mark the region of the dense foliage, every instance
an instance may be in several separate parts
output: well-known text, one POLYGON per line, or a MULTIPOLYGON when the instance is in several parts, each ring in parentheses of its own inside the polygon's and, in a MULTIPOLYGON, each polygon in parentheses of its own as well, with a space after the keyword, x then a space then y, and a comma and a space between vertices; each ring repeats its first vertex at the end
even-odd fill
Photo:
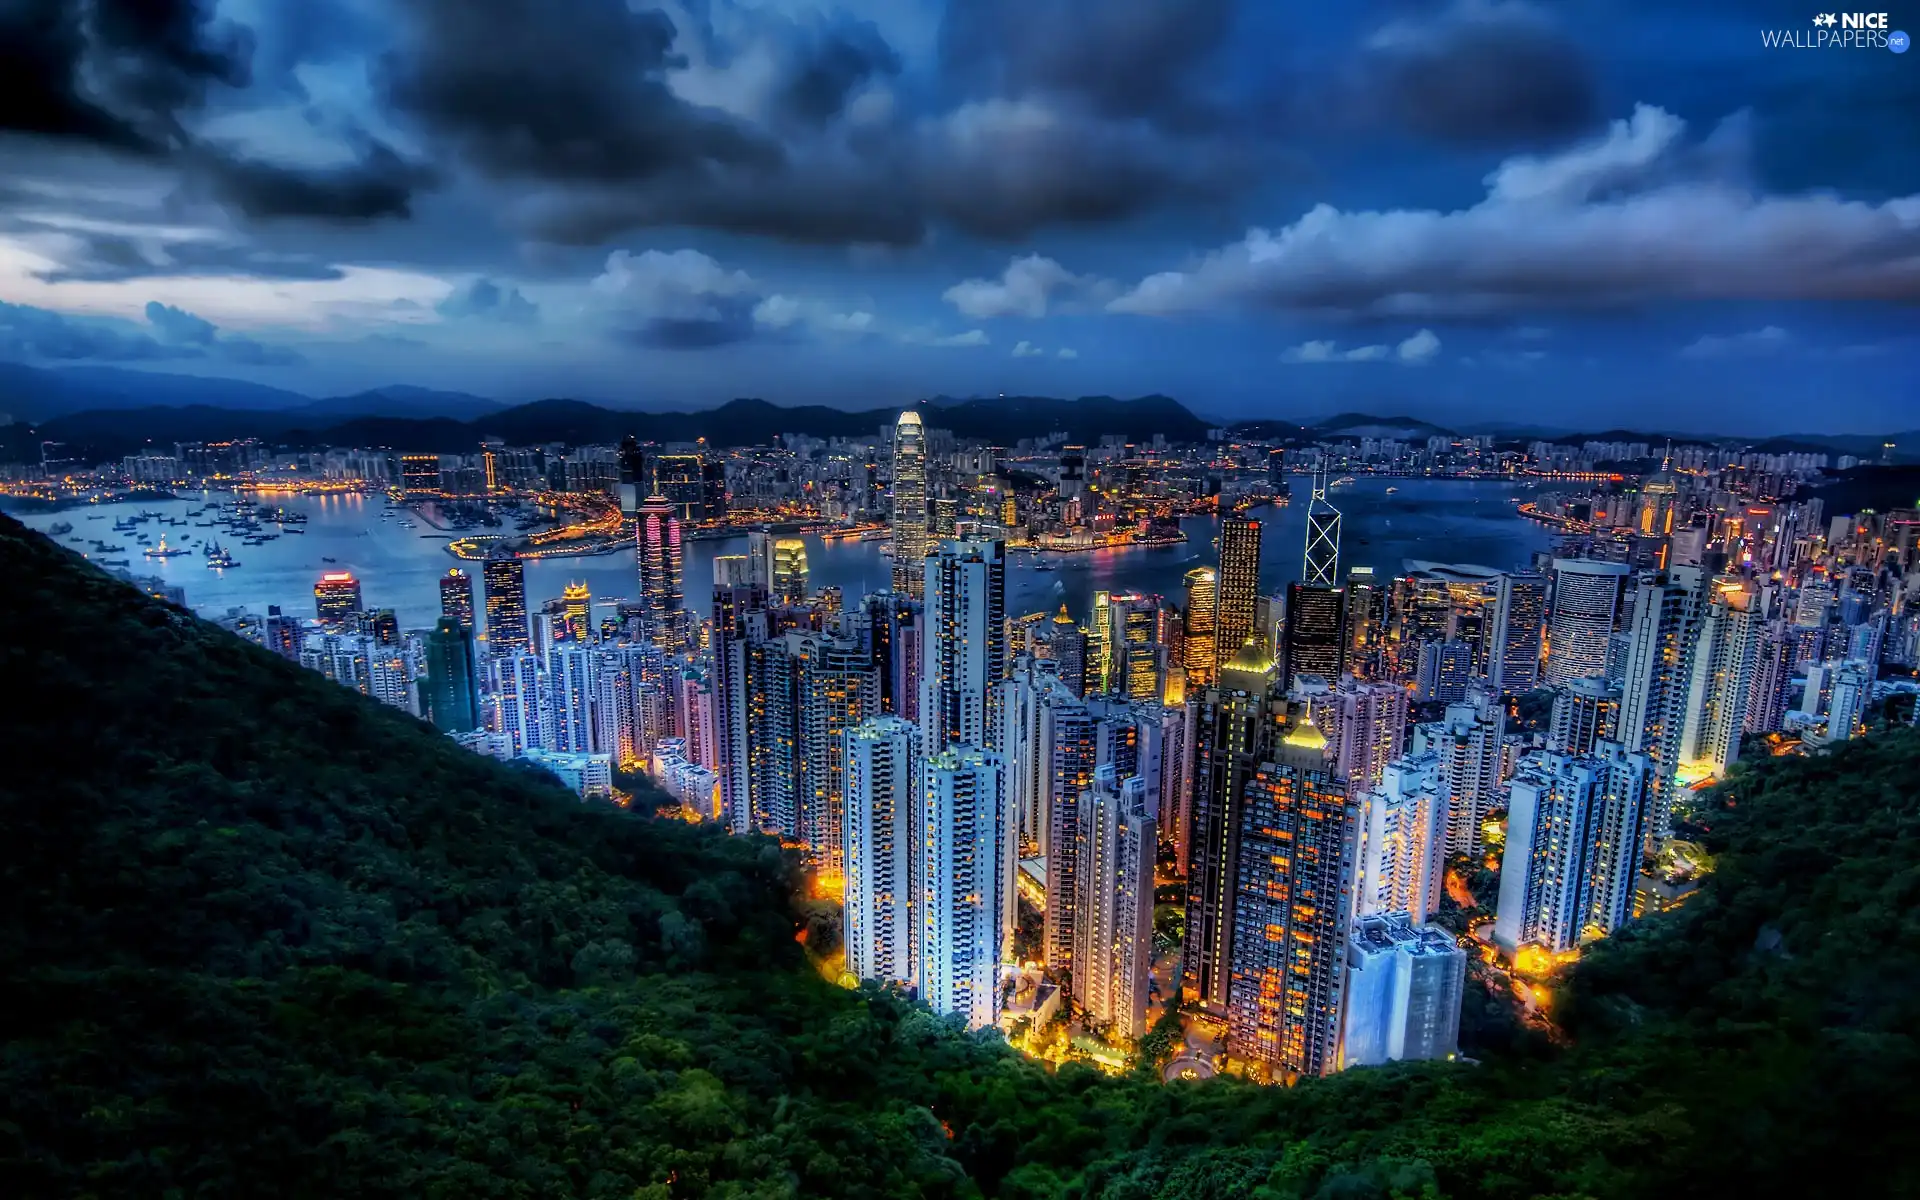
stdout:
POLYGON ((13 1196, 785 1197, 813 1195, 1227 1200, 1232 1197, 1612 1197, 1805 1194, 1813 1170, 1870 1195, 1912 1194, 1920 1182, 1888 1128, 1912 1127, 1920 948, 1911 918, 1920 890, 1920 737, 1900 733, 1811 760, 1768 762, 1725 789, 1707 835, 1722 868, 1700 900, 1590 954, 1566 992, 1572 1049, 1517 1035, 1479 982, 1472 1027, 1480 1062, 1367 1069, 1287 1090, 1045 1070, 890 995, 839 990, 808 964, 801 943, 828 939, 832 921, 793 902, 792 866, 773 843, 581 802, 543 777, 469 755, 404 715, 382 708, 95 573, 67 553, 0 518, 0 670, 14 697, 0 806, 0 957, 8 1014, 0 1066, 0 1192, 13 1196))

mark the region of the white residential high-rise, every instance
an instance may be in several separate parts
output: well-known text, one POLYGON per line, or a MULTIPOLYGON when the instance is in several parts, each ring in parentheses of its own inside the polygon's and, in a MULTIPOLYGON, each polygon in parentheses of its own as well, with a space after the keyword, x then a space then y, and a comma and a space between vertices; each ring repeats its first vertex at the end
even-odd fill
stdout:
POLYGON ((936 750, 925 758, 922 774, 922 861, 919 894, 919 983, 921 995, 937 1013, 962 1017, 971 1030, 995 1024, 1000 1004, 999 969, 1014 919, 1012 838, 1006 811, 1003 762, 997 753, 960 744, 936 750))
POLYGON ((1145 1035, 1152 951, 1156 825, 1144 780, 1136 774, 1120 780, 1112 766, 1097 769, 1093 787, 1081 796, 1080 813, 1078 887, 1072 991, 1076 1003, 1096 1025, 1105 1026, 1121 1039, 1133 1040, 1145 1035))
POLYGON ((1855 660, 1846 660, 1834 672, 1826 722, 1821 741, 1828 744, 1852 739, 1860 734, 1875 670, 1866 663, 1855 660))
POLYGON ((1437 910, 1443 889, 1447 809, 1439 756, 1432 750, 1399 758, 1385 768, 1380 785, 1361 796, 1360 845, 1354 903, 1358 914, 1403 912, 1419 925, 1437 910))
POLYGON ((1529 943, 1556 955, 1611 932, 1630 919, 1646 823, 1653 766, 1647 754, 1627 752, 1616 743, 1601 743, 1593 756, 1531 755, 1524 759, 1511 784, 1507 839, 1494 932, 1495 943, 1508 954, 1529 943))
POLYGON ((1393 683, 1360 681, 1344 675, 1330 687, 1315 686, 1313 677, 1306 677, 1289 694, 1289 699, 1304 700, 1315 724, 1328 737, 1336 777, 1346 782, 1350 795, 1358 795, 1379 786, 1387 766, 1405 750, 1407 713, 1411 699, 1406 689, 1393 683))
POLYGON ((931 755, 950 743, 985 748, 994 747, 1003 733, 998 717, 1001 682, 1006 673, 1005 593, 1006 567, 1004 543, 996 540, 965 538, 946 541, 924 560, 925 601, 919 721, 924 752, 931 755))
POLYGON ((1657 840, 1670 829, 1671 809, 1679 789, 1680 766, 1690 691, 1694 680, 1694 662, 1708 579, 1699 567, 1674 567, 1663 575, 1645 577, 1636 585, 1628 632, 1631 642, 1624 679, 1618 728, 1621 741, 1628 749, 1645 752, 1654 764, 1654 808, 1649 835, 1657 840))
POLYGON ((927 551, 928 503, 925 433, 918 413, 908 409, 901 413, 895 424, 892 481, 892 584, 895 592, 918 599, 923 595, 924 578, 921 561, 927 551))
POLYGON ((548 656, 552 709, 550 742, 552 750, 564 754, 590 754, 595 752, 593 704, 596 689, 597 653, 586 645, 563 644, 552 649, 548 656))
POLYGON ((1555 687, 1584 676, 1606 673, 1608 644, 1616 623, 1623 579, 1631 572, 1626 564, 1596 560, 1555 558, 1553 603, 1548 620, 1548 638, 1544 683, 1555 687))
POLYGON ((1763 621, 1757 596, 1751 584, 1733 577, 1715 581, 1697 632, 1678 756, 1680 773, 1688 779, 1710 776, 1718 779, 1738 757, 1758 654, 1763 621))
POLYGON ((1390 1061, 1445 1059, 1457 1053, 1458 1027, 1464 991, 1466 953, 1452 936, 1403 913, 1380 913, 1357 918, 1349 938, 1346 980, 1346 1005, 1341 1068, 1375 1065, 1390 1061))
POLYGON ((1480 856, 1484 845, 1483 825, 1500 796, 1505 710, 1490 692, 1476 686, 1462 702, 1449 705, 1442 720, 1415 726, 1414 751, 1433 751, 1439 758, 1441 786, 1447 802, 1447 852, 1480 856))
POLYGON ((912 985, 916 980, 916 934, 914 903, 917 890, 919 793, 916 783, 917 731, 911 723, 891 715, 868 720, 845 734, 846 769, 844 935, 849 973, 856 977, 912 985))

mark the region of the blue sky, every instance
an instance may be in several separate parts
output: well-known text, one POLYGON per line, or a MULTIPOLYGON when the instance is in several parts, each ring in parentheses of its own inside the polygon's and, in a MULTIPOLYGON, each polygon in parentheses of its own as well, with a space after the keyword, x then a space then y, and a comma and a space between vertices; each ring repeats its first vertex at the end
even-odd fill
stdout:
POLYGON ((776 0, 23 0, 0 11, 0 156, 0 358, 232 375, 319 394, 397 382, 468 390, 510 400, 562 394, 643 407, 705 407, 740 395, 868 408, 937 393, 1173 394, 1206 415, 1304 417, 1353 408, 1440 420, 1714 431, 1891 431, 1920 423, 1920 57, 1875 46, 1767 49, 1763 29, 1813 34, 1812 9, 1764 1, 1312 5, 1225 0, 850 0, 818 4, 776 0))

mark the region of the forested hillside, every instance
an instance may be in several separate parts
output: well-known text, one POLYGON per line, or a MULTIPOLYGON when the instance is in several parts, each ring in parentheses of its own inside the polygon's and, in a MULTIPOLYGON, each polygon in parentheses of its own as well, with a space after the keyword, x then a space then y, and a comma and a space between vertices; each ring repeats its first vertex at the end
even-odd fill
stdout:
POLYGON ((1820 1176, 1861 1195, 1914 1194, 1920 1178, 1900 1147, 1916 1116, 1916 996, 1920 994, 1920 738, 1904 733, 1808 761, 1768 763, 1727 788, 1710 820, 1721 872, 1696 904, 1588 955, 1560 1004, 1574 1036, 1568 1051, 1521 1039, 1481 1061, 1360 1071, 1282 1091, 1222 1080, 1173 1087, 1070 1067, 1054 1075, 895 998, 825 984, 798 946, 792 867, 773 843, 582 803, 548 779, 468 754, 406 716, 371 703, 93 571, 75 557, 0 517, 0 675, 9 698, 0 797, 0 969, 7 1017, 0 1039, 0 1194, 25 1197, 1085 1197, 1223 1200, 1233 1197, 1615 1197, 1818 1194, 1820 1176))

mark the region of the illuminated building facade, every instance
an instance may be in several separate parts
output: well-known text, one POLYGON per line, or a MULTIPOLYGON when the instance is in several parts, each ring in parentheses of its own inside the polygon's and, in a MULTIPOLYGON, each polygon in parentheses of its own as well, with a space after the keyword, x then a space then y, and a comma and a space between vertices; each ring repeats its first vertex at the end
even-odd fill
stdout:
POLYGON ((424 715, 441 731, 447 733, 470 733, 478 729, 479 719, 471 629, 449 616, 443 616, 426 639, 426 672, 422 692, 424 715))
POLYGON ((1558 754, 1581 756, 1591 754, 1598 742, 1616 739, 1620 699, 1620 690, 1603 676, 1596 675, 1574 680, 1556 690, 1550 716, 1547 749, 1558 754))
POLYGON ((895 425, 892 485, 892 559, 893 591, 917 599, 924 594, 925 578, 922 561, 926 554, 929 517, 925 437, 919 413, 909 410, 901 413, 895 425))
POLYGON ((1216 642, 1216 617, 1219 571, 1211 567, 1198 567, 1185 575, 1185 594, 1183 656, 1187 687, 1204 688, 1212 682, 1219 664, 1216 642))
POLYGON ((1624 583, 1631 570, 1625 563, 1565 558, 1554 560, 1554 585, 1550 617, 1544 683, 1556 687, 1585 676, 1606 674, 1609 643, 1614 632, 1624 583))
POLYGON ((1233 514, 1223 519, 1221 524, 1216 616, 1214 627, 1217 661, 1222 665, 1234 658, 1254 631, 1255 604, 1259 596, 1259 569, 1261 545, 1261 526, 1260 521, 1233 514))
POLYGON ((1345 653, 1345 594, 1340 588, 1294 583, 1288 587, 1284 630, 1282 638, 1285 686, 1290 689, 1302 675, 1314 675, 1330 680, 1338 678, 1345 653))
POLYGON ((645 635, 671 652, 682 650, 682 622, 679 615, 683 607, 683 550, 681 522, 672 505, 656 493, 642 504, 636 517, 636 542, 640 600, 645 614, 643 621, 645 635))
POLYGON ((490 654, 499 655, 526 652, 532 647, 527 607, 523 563, 507 551, 488 557, 481 570, 486 618, 486 638, 490 654))
POLYGON ((353 623, 362 609, 361 584, 350 572, 325 573, 314 587, 317 618, 329 627, 344 628, 353 623))
POLYGON ((1281 1080, 1327 1075, 1338 1069, 1348 934, 1357 844, 1357 814, 1328 763, 1326 739, 1308 719, 1294 728, 1247 783, 1241 809, 1227 1019, 1227 1050, 1232 1057, 1261 1066, 1281 1080))
POLYGON ((805 543, 797 538, 784 537, 775 540, 772 545, 771 591, 774 603, 797 605, 804 603, 809 593, 809 568, 805 543))
POLYGON ((1003 541, 978 538, 948 540, 922 561, 925 600, 919 723, 925 752, 931 754, 949 744, 992 748, 1000 733, 998 717, 999 685, 1006 673, 1005 601, 1006 561, 1003 541))
POLYGON ((1147 1033, 1148 994, 1152 956, 1156 822, 1148 801, 1145 781, 1138 775, 1121 777, 1111 765, 1097 768, 1093 785, 1082 797, 1077 845, 1079 891, 1074 934, 1072 993, 1076 1003, 1092 1023, 1129 1042, 1147 1033))
POLYGON ((912 985, 916 978, 915 908, 918 855, 917 731, 912 723, 895 716, 879 716, 864 722, 845 733, 844 914, 848 971, 855 977, 912 985))
POLYGON ((476 630, 473 588, 472 579, 466 572, 457 568, 452 568, 439 580, 439 591, 442 616, 450 618, 471 632, 476 630))
POLYGON ((1376 1065, 1391 1061, 1449 1059, 1457 1053, 1459 1019, 1463 1002, 1466 954, 1453 936, 1404 913, 1380 913, 1357 918, 1349 939, 1341 1068, 1376 1065))
POLYGON ((1530 574, 1503 574, 1499 580, 1490 633, 1491 643, 1487 661, 1487 673, 1496 691, 1504 695, 1517 695, 1534 690, 1540 683, 1541 674, 1542 640, 1546 618, 1548 587, 1546 577, 1530 574))
POLYGON ((1003 763, 998 754, 972 746, 955 744, 926 755, 922 772, 921 864, 919 906, 920 941, 919 982, 921 996, 938 1014, 962 1017, 969 1029, 985 1028, 997 1022, 1000 1002, 999 967, 1013 924, 1014 845, 1004 802, 1003 763))
POLYGON ((1416 923, 1424 922, 1438 907, 1444 884, 1447 806, 1438 755, 1429 751, 1398 757, 1384 771, 1380 783, 1360 797, 1360 824, 1355 911, 1364 914, 1394 912, 1408 913, 1416 923))

